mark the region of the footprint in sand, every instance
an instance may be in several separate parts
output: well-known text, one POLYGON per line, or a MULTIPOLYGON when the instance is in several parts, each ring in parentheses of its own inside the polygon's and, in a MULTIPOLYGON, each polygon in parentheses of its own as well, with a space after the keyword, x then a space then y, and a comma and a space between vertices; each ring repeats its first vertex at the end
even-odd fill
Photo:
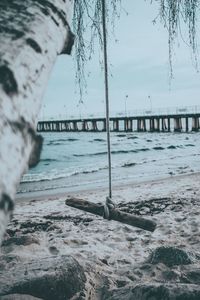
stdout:
POLYGON ((51 246, 50 245, 49 250, 52 255, 58 255, 59 251, 55 246, 51 246))
POLYGON ((63 241, 65 244, 73 246, 78 246, 76 247, 81 246, 88 245, 88 242, 84 240, 72 239, 70 240, 65 240, 63 241))

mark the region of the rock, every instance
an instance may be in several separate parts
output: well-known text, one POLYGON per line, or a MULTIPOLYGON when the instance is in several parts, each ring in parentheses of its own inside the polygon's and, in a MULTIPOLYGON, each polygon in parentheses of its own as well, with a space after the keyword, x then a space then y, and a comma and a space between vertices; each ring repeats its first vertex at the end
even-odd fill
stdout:
POLYGON ((34 260, 20 264, 16 264, 13 268, 13 265, 4 272, 2 269, 0 272, 0 296, 4 296, 10 294, 26 294, 46 300, 65 300, 69 299, 79 292, 84 290, 86 279, 83 268, 79 264, 72 256, 60 256, 58 257, 54 256, 52 257, 45 258, 38 260, 34 260))
POLYGON ((200 286, 192 284, 172 284, 154 283, 146 284, 141 284, 133 286, 127 286, 123 288, 109 291, 106 294, 105 292, 102 300, 122 300, 120 299, 127 300, 200 300, 200 286))
POLYGON ((194 262, 195 256, 181 249, 175 247, 163 246, 154 250, 152 254, 150 256, 148 260, 149 263, 154 264, 162 263, 169 267, 171 267, 177 265, 185 265, 190 264, 194 262))
POLYGON ((12 294, 11 294, 9 295, 8 295, 0 297, 0 300, 43 300, 40 298, 36 298, 29 295, 12 294))
POLYGON ((198 267, 197 269, 193 269, 187 270, 184 271, 184 274, 182 274, 181 281, 186 283, 199 284, 200 284, 200 268, 198 267))

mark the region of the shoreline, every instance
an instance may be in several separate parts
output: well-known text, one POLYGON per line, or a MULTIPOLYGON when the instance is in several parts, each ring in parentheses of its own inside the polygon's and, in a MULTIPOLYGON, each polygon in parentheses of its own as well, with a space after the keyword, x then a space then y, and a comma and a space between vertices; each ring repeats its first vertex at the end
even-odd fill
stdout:
MULTIPOLYGON (((54 198, 62 198, 67 195, 81 195, 86 196, 91 193, 96 194, 101 193, 106 195, 108 192, 108 186, 102 185, 104 186, 97 186, 92 188, 79 186, 78 190, 68 191, 68 188, 56 188, 38 191, 19 193, 16 194, 16 202, 19 202, 23 200, 48 200, 54 198)), ((112 183, 113 195, 115 195, 119 191, 124 189, 135 188, 139 188, 146 185, 151 185, 170 182, 178 181, 179 182, 187 178, 190 180, 198 176, 200 180, 200 172, 196 172, 194 173, 178 174, 176 175, 159 177, 154 179, 150 179, 134 181, 128 180, 127 184, 125 181, 118 183, 116 181, 112 183)))

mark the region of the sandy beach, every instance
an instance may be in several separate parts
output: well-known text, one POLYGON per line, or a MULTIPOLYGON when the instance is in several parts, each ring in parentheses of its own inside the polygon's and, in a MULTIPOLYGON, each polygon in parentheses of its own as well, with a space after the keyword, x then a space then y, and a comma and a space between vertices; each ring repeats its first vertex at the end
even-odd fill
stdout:
MULTIPOLYGON (((113 193, 113 200, 120 209, 132 213, 154 220, 157 224, 157 228, 153 233, 114 221, 109 221, 97 216, 66 206, 64 201, 68 198, 75 197, 97 203, 104 202, 107 195, 106 189, 96 189, 67 194, 58 194, 47 196, 36 195, 31 197, 21 199, 18 194, 13 218, 8 228, 1 251, 1 258, 7 256, 15 256, 24 263, 34 259, 38 260, 50 257, 72 256, 83 267, 86 278, 84 290, 73 299, 122 299, 119 293, 123 294, 124 299, 177 299, 173 293, 179 295, 181 291, 172 293, 174 285, 182 284, 181 292, 190 290, 187 285, 199 291, 200 276, 199 247, 200 237, 199 233, 200 223, 200 205, 199 201, 200 187, 200 172, 189 175, 173 176, 169 178, 145 182, 138 184, 131 184, 115 187, 113 193), (133 292, 134 288, 142 285, 160 285, 168 287, 173 296, 156 298, 149 298, 141 292, 136 297, 133 292), (174 258, 173 249, 184 251, 184 255, 188 255, 186 261, 176 262, 177 254, 174 258), (156 253, 156 249, 169 250, 163 257, 156 253)), ((185 298, 179 299, 200 299, 200 298, 185 298)), ((33 296, 40 297, 37 293, 33 296)))

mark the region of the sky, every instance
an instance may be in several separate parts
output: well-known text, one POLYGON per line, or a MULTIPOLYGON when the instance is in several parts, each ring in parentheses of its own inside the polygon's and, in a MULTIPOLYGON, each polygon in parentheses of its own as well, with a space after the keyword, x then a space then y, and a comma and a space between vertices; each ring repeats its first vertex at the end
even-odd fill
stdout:
MULTIPOLYGON (((122 9, 120 19, 116 21, 115 37, 111 33, 108 40, 109 78, 110 111, 112 116, 118 113, 130 113, 136 110, 154 110, 161 108, 191 106, 200 104, 200 75, 194 67, 191 49, 179 38, 174 48, 173 59, 173 74, 174 78, 170 81, 170 70, 168 52, 168 34, 166 30, 158 20, 155 26, 152 22, 158 14, 158 6, 156 3, 150 4, 150 1, 138 0, 122 0, 122 9)), ((43 104, 41 109, 40 118, 69 118, 73 116, 83 117, 86 115, 92 115, 96 114, 105 115, 104 84, 104 77, 102 69, 99 63, 99 54, 100 50, 97 44, 95 54, 92 60, 87 66, 87 91, 84 96, 82 104, 79 97, 78 88, 75 84, 75 64, 73 56, 67 56, 63 55, 59 56, 51 74, 48 86, 44 97, 43 104)), ((186 42, 187 40, 186 31, 183 29, 182 34, 186 42)))

